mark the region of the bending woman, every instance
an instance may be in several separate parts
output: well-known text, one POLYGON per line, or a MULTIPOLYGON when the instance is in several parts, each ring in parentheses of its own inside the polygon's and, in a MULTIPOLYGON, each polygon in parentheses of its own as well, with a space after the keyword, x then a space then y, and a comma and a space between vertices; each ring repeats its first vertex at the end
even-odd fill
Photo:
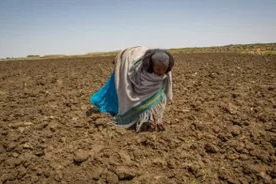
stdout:
POLYGON ((164 125, 162 121, 163 115, 167 101, 172 100, 172 79, 171 70, 174 64, 174 60, 171 54, 165 50, 157 49, 149 49, 146 47, 139 46, 126 49, 120 52, 116 57, 114 61, 114 70, 110 77, 101 89, 92 95, 89 101, 100 110, 100 112, 110 113, 114 116, 115 124, 125 128, 135 127, 137 132, 141 131, 142 128, 148 127, 157 130, 164 130, 164 125))

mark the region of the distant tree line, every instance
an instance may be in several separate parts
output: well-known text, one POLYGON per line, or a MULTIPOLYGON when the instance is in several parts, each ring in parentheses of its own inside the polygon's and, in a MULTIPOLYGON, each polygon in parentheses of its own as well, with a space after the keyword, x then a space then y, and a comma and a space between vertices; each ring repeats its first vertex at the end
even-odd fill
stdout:
POLYGON ((29 58, 30 57, 40 57, 40 55, 28 55, 27 57, 29 58))

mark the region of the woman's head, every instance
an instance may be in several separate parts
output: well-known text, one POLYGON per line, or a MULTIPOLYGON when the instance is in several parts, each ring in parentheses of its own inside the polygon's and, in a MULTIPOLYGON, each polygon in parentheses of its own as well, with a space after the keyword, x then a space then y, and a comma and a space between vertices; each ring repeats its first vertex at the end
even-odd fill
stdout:
POLYGON ((158 52, 154 53, 151 57, 152 65, 153 72, 157 74, 158 75, 164 75, 168 69, 169 65, 169 56, 164 52, 158 52))
POLYGON ((169 72, 172 68, 174 64, 174 60, 171 54, 164 50, 159 49, 156 49, 152 50, 148 50, 145 54, 143 60, 143 67, 147 72, 152 73, 154 72, 155 73, 158 75, 163 75, 169 72))

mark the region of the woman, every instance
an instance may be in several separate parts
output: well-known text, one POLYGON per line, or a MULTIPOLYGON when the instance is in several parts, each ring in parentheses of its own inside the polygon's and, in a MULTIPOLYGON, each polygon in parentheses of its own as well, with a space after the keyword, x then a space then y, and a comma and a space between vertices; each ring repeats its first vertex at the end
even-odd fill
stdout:
POLYGON ((171 70, 174 64, 174 60, 171 54, 164 50, 158 49, 150 49, 139 46, 126 49, 120 52, 116 57, 114 61, 114 71, 104 86, 90 98, 90 102, 100 110, 100 112, 106 112, 114 115, 115 124, 125 128, 135 127, 137 132, 141 131, 142 128, 149 127, 156 130, 164 130, 164 126, 162 121, 163 115, 167 101, 172 99, 172 83, 171 70))

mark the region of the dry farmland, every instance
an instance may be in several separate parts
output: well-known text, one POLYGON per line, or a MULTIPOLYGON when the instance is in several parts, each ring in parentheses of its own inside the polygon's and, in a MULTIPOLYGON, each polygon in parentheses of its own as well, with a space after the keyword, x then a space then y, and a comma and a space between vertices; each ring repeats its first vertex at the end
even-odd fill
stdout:
POLYGON ((175 61, 175 66, 173 70, 173 86, 174 98, 173 103, 167 106, 164 118, 166 130, 162 132, 142 132, 137 134, 131 130, 117 128, 111 124, 109 116, 95 112, 88 115, 90 95, 103 85, 111 73, 113 56, 77 57, 0 61, 0 183, 10 184, 17 183, 168 183, 276 183, 276 55, 259 55, 228 53, 174 53, 175 61))

